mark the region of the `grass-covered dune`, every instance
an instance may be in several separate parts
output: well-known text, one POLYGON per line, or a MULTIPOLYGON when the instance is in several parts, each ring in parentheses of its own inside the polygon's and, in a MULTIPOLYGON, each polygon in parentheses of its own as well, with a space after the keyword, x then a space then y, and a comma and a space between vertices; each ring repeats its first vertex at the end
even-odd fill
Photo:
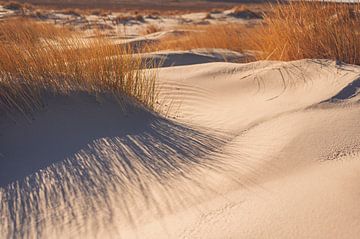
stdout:
POLYGON ((156 95, 154 78, 154 74, 146 74, 147 63, 141 60, 126 46, 117 46, 99 36, 93 39, 85 39, 79 34, 50 24, 34 22, 29 20, 13 20, 0 23, 0 85, 1 89, 0 102, 0 110, 4 113, 9 113, 13 111, 18 111, 26 114, 42 106, 42 93, 47 92, 53 92, 53 94, 70 94, 78 91, 87 92, 94 95, 102 93, 113 94, 121 101, 121 97, 129 97, 143 104, 149 108, 153 107, 156 95))

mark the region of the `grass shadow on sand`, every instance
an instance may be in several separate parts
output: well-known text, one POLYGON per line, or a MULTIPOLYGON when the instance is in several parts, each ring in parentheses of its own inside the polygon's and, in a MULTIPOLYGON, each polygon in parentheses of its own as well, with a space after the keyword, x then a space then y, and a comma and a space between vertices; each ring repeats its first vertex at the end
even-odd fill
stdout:
MULTIPOLYGON (((215 164, 205 156, 224 143, 224 138, 213 134, 203 133, 167 120, 134 104, 125 105, 125 112, 115 100, 104 96, 96 97, 83 92, 67 96, 48 96, 44 110, 33 115, 33 121, 1 119, 0 150, 1 154, 0 163, 0 214, 3 222, 0 228, 0 233, 6 237, 42 237, 46 230, 55 226, 58 230, 63 223, 67 231, 75 230, 72 226, 82 225, 91 234, 91 226, 88 222, 89 217, 96 218, 98 210, 110 212, 97 221, 108 224, 113 220, 115 208, 119 210, 125 221, 131 221, 136 207, 135 199, 146 206, 161 211, 168 198, 178 197, 170 193, 170 181, 181 179, 192 181, 187 174, 196 168, 216 168, 215 164), (160 207, 159 198, 163 203, 160 207), (157 187, 157 194, 153 192, 157 187)), ((183 193, 187 191, 185 183, 183 193)))

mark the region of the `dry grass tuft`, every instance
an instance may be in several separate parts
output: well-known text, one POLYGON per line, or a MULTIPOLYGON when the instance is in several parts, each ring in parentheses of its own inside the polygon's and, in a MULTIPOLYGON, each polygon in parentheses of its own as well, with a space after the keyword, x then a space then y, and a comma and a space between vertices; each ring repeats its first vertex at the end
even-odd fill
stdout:
POLYGON ((255 12, 242 5, 238 6, 236 6, 236 7, 232 9, 232 11, 229 15, 237 18, 252 19, 261 19, 263 17, 262 14, 255 12))
POLYGON ((353 64, 360 64, 360 3, 349 4, 343 3, 339 4, 335 3, 300 1, 302 2, 291 2, 287 4, 277 4, 273 6, 272 13, 266 16, 264 26, 251 34, 250 37, 252 43, 252 48, 263 52, 259 55, 259 59, 294 60, 308 58, 323 58, 337 60, 353 64))
MULTIPOLYGON (((197 48, 224 48, 241 52, 247 50, 251 50, 257 53, 257 59, 262 60, 281 60, 286 61, 310 58, 330 59, 348 63, 360 65, 360 3, 355 3, 349 4, 343 3, 317 2, 303 1, 284 3, 278 3, 267 8, 268 14, 264 15, 264 20, 262 24, 258 24, 251 27, 239 24, 214 25, 206 26, 194 27, 188 30, 185 35, 180 37, 176 36, 167 38, 162 41, 158 47, 160 49, 178 49, 185 50, 197 48)), ((248 10, 244 7, 239 7, 235 12, 241 13, 248 10)))
POLYGON ((148 66, 139 57, 135 57, 128 48, 116 46, 101 37, 90 40, 85 40, 76 33, 63 34, 63 30, 51 25, 25 21, 15 20, 11 22, 5 22, 0 24, 0 76, 0 113, 20 112, 27 114, 42 107, 43 94, 51 92, 55 94, 69 94, 73 92, 83 91, 92 94, 104 93, 114 95, 120 100, 124 97, 133 99, 151 108, 154 104, 155 98, 155 86, 154 77, 143 70, 148 66))
POLYGON ((48 39, 54 40, 63 37, 69 37, 74 33, 67 28, 58 27, 48 23, 39 23, 34 21, 30 21, 25 19, 20 18, 18 19, 11 20, 4 22, 0 22, 0 43, 8 45, 12 43, 21 45, 26 44, 34 44, 38 43, 43 39, 48 39))
POLYGON ((65 9, 59 12, 66 15, 73 15, 71 16, 81 17, 81 16, 86 14, 87 13, 83 11, 78 9, 65 9))
POLYGON ((91 11, 90 12, 91 16, 92 15, 105 17, 110 15, 112 14, 111 11, 107 11, 103 9, 95 9, 91 11))
POLYGON ((131 21, 136 21, 144 23, 145 22, 145 18, 141 15, 134 15, 136 16, 128 15, 118 15, 114 20, 113 18, 113 23, 116 24, 126 24, 130 22, 131 21))
POLYGON ((145 22, 145 18, 141 15, 137 14, 135 17, 135 20, 141 22, 145 22))
MULTIPOLYGON (((163 39, 156 49, 162 50, 166 49, 183 50, 187 50, 197 48, 224 48, 241 52, 245 50, 252 50, 257 53, 257 59, 265 60, 267 59, 288 61, 309 58, 321 58, 330 59, 360 65, 360 3, 354 3, 350 4, 342 3, 317 2, 299 1, 298 2, 282 3, 278 3, 267 8, 268 14, 265 15, 263 24, 255 26, 251 28, 239 24, 215 25, 195 27, 188 29, 183 36, 174 36, 163 39)), ((240 14, 248 10, 244 7, 240 7, 233 11, 240 14)))
POLYGON ((211 13, 207 13, 205 17, 204 16, 205 21, 207 19, 213 19, 213 15, 212 17, 211 13))
POLYGON ((148 24, 144 30, 143 29, 143 34, 147 35, 148 34, 157 33, 155 32, 159 32, 163 29, 159 26, 154 24, 148 24))
POLYGON ((239 24, 220 24, 218 25, 196 26, 186 29, 185 30, 182 36, 173 36, 165 38, 157 45, 157 49, 162 50, 168 49, 177 50, 188 50, 198 48, 217 48, 228 49, 240 52, 244 51, 244 46, 238 43, 243 41, 244 32, 247 31, 246 26, 239 24))

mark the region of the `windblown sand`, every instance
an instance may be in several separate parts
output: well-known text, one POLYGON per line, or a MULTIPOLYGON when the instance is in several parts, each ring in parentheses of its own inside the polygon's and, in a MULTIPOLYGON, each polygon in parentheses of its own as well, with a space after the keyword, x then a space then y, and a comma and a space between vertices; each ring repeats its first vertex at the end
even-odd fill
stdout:
POLYGON ((317 60, 303 60, 294 62, 258 62, 245 64, 225 63, 207 63, 192 65, 194 62, 158 69, 159 101, 159 114, 153 113, 131 102, 119 106, 118 102, 107 96, 91 96, 81 92, 68 96, 49 94, 44 109, 27 119, 17 115, 0 119, 0 236, 6 238, 245 238, 357 238, 360 233, 360 138, 358 94, 360 67, 348 65, 336 65, 333 61, 317 60))

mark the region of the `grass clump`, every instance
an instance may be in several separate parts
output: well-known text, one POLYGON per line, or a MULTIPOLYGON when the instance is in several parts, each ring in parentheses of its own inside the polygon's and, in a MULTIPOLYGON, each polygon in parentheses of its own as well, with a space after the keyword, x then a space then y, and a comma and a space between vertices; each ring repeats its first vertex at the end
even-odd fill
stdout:
POLYGON ((233 17, 247 19, 260 19, 263 17, 260 13, 253 11, 242 5, 234 7, 229 15, 233 17))
POLYGON ((180 36, 177 35, 168 37, 163 39, 156 47, 161 50, 169 49, 176 50, 189 50, 197 48, 217 48, 228 49, 240 52, 244 51, 244 46, 242 44, 238 44, 244 40, 242 40, 244 31, 246 31, 246 26, 239 24, 216 24, 218 25, 196 26, 187 28, 179 31, 180 36))
POLYGON ((353 64, 360 64, 360 3, 354 3, 350 4, 344 3, 318 2, 299 1, 293 2, 292 1, 286 4, 277 4, 272 7, 271 13, 267 15, 263 26, 249 36, 252 41, 252 48, 261 52, 258 59, 266 59, 283 60, 287 61, 308 58, 323 58, 337 60, 353 64))
POLYGON ((23 45, 30 44, 34 44, 39 43, 43 39, 52 40, 56 39, 69 37, 74 33, 66 28, 59 27, 46 23, 37 23, 39 22, 23 19, 16 19, 7 21, 0 22, 0 37, 1 49, 12 44, 19 44, 19 47, 23 45))
MULTIPOLYGON (((279 2, 266 7, 266 13, 262 14, 263 20, 261 23, 255 23, 251 27, 241 24, 210 25, 206 26, 192 27, 185 30, 182 36, 172 36, 163 39, 157 47, 162 50, 166 49, 181 50, 187 50, 197 48, 224 48, 241 52, 249 50, 255 54, 257 60, 278 60, 287 61, 311 58, 316 59, 329 59, 352 64, 360 65, 360 3, 341 3, 300 0, 302 1, 279 2)), ((234 9, 232 14, 240 15, 247 11, 247 8, 241 6, 234 9)))
POLYGON ((83 13, 81 10, 77 9, 64 9, 66 10, 62 10, 61 13, 67 15, 69 15, 77 17, 82 17, 83 13))
POLYGON ((116 46, 101 37, 86 40, 76 33, 71 33, 64 35, 62 30, 52 25, 27 21, 14 20, 10 22, 4 22, 0 24, 0 76, 0 112, 5 113, 20 112, 28 114, 42 107, 44 94, 68 94, 79 92, 86 92, 96 95, 100 93, 111 94, 119 99, 130 98, 150 108, 155 104, 155 86, 154 77, 143 70, 148 66, 139 57, 135 57, 129 48, 116 46))
POLYGON ((214 19, 212 15, 210 14, 212 13, 207 13, 205 17, 204 16, 205 21, 207 19, 214 19))
POLYGON ((145 22, 145 18, 141 15, 134 15, 136 16, 128 15, 118 15, 114 20, 113 18, 113 23, 116 24, 126 24, 132 21, 142 22, 143 23, 145 22))
POLYGON ((94 9, 89 13, 92 15, 105 17, 111 15, 111 11, 107 11, 103 9, 94 9))
POLYGON ((163 29, 159 26, 154 24, 148 24, 143 31, 143 34, 147 35, 148 34, 157 33, 155 32, 159 32, 163 29))

